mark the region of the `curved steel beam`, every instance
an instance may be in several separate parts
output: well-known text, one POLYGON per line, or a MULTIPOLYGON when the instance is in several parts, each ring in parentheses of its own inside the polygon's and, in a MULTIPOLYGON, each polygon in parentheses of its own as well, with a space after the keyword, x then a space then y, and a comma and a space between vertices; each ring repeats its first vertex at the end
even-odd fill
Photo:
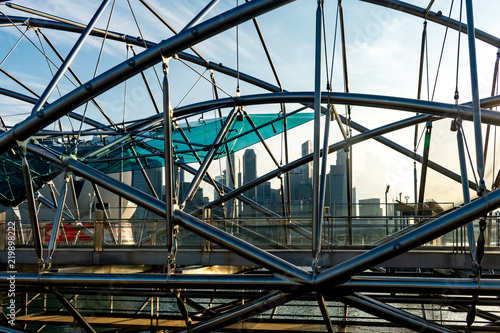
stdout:
MULTIPOLYGON (((456 118, 458 115, 457 108, 454 104, 450 104, 413 99, 399 97, 352 93, 332 92, 334 93, 322 92, 321 97, 321 102, 326 103, 331 102, 335 104, 354 105, 358 106, 379 108, 427 114, 442 117, 456 118)), ((178 108, 174 110, 174 117, 177 118, 196 114, 217 108, 266 104, 293 103, 311 104, 314 100, 314 92, 286 92, 260 94, 206 101, 178 108)), ((482 111, 482 121, 487 124, 500 125, 500 113, 484 109, 482 111)), ((462 119, 473 121, 473 112, 471 107, 463 105, 459 106, 462 119)), ((152 120, 160 116, 151 117, 152 120)))
POLYGON ((0 154, 15 146, 16 141, 23 141, 77 107, 120 83, 161 61, 162 57, 170 57, 193 45, 220 33, 248 20, 294 0, 255 0, 218 15, 157 44, 137 55, 121 63, 72 91, 25 120, 19 123, 11 130, 0 136, 0 154))
MULTIPOLYGON (((298 282, 293 282, 275 275, 257 275, 247 274, 243 275, 231 274, 211 275, 189 274, 152 274, 148 273, 134 274, 104 274, 82 273, 48 273, 41 275, 29 272, 20 272, 16 274, 16 283, 20 286, 31 286, 36 285, 50 287, 76 286, 81 287, 109 287, 111 282, 116 288, 132 288, 136 287, 184 289, 185 288, 208 289, 229 289, 252 288, 264 290, 270 290, 290 288, 300 286, 298 282)), ((8 284, 9 275, 8 272, 0 272, 0 285, 4 285, 8 284)))
MULTIPOLYGON (((460 22, 437 13, 429 11, 425 8, 420 7, 400 1, 394 0, 359 0, 361 1, 370 3, 396 10, 418 17, 425 18, 430 21, 446 26, 458 31, 459 29, 463 33, 467 34, 467 26, 464 22, 460 23, 460 22)), ((493 46, 500 47, 500 38, 496 37, 478 29, 475 29, 476 38, 493 46)))

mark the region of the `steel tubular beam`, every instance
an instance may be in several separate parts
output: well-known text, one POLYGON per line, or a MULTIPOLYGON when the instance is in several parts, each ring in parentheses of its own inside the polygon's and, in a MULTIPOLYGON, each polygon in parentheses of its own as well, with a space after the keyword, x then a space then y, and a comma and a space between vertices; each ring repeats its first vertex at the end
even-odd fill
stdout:
MULTIPOLYGON (((185 141, 184 143, 187 144, 190 149, 193 150, 193 154, 196 159, 200 165, 202 161, 198 154, 195 150, 193 143, 190 142, 189 139, 185 133, 185 132, 181 127, 177 127, 178 131, 181 135, 185 141)), ((206 176, 210 182, 219 194, 222 191, 219 189, 220 185, 219 187, 208 172, 207 171, 206 176)), ((196 171, 194 171, 193 174, 196 174, 196 171)), ((193 170, 195 169, 190 169, 193 170)))
POLYGON ((45 89, 38 101, 33 108, 32 115, 33 115, 40 111, 51 94, 66 71, 67 70, 92 30, 94 26, 103 12, 107 6, 110 0, 103 0, 101 4, 89 23, 84 30, 81 35, 56 73, 48 85, 45 89))
POLYGON ((296 266, 234 236, 229 234, 182 211, 176 210, 174 213, 174 219, 177 224, 186 229, 239 255, 259 265, 279 274, 290 277, 299 282, 304 283, 310 283, 311 279, 310 274, 296 266))
POLYGON ((220 1, 218 0, 212 0, 188 23, 181 31, 181 32, 192 27, 201 21, 206 14, 220 1))
POLYGON ((312 254, 315 261, 313 264, 315 266, 316 260, 319 256, 321 245, 321 233, 322 207, 320 207, 320 202, 319 198, 320 194, 320 142, 321 120, 321 55, 322 29, 322 0, 318 0, 316 15, 315 46, 315 68, 314 91, 314 112, 313 159, 312 196, 312 254))
MULTIPOLYGON (((425 134, 424 141, 424 149, 422 158, 421 175, 420 181, 419 194, 417 203, 423 203, 424 201, 425 190, 427 170, 429 158, 430 145, 432 129, 432 122, 428 121, 426 124, 425 134)), ((467 182, 464 183, 467 187, 467 182)))
MULTIPOLYGON (((457 132, 457 145, 458 149, 461 174, 462 192, 463 192, 464 204, 470 203, 470 193, 467 184, 468 183, 467 168, 463 138, 463 133, 461 124, 461 120, 460 118, 456 120, 457 132)), ((468 223, 468 236, 470 252, 473 261, 476 260, 476 242, 474 233, 475 233, 474 229, 473 222, 468 223)))
MULTIPOLYGON (((318 225, 316 231, 317 244, 313 244, 313 252, 314 264, 318 264, 319 256, 321 252, 322 240, 323 209, 324 209, 326 186, 327 174, 327 170, 328 154, 322 154, 320 182, 319 191, 319 216, 318 225), (316 246, 316 250, 314 247, 316 246)), ((325 117, 325 124, 323 136, 323 147, 322 151, 328 151, 328 144, 330 125, 330 117, 332 110, 330 110, 325 117)), ((313 239, 314 241, 314 221, 313 219, 313 239)))
MULTIPOLYGON (((429 21, 443 25, 455 30, 459 30, 463 33, 467 33, 468 26, 458 21, 428 10, 405 2, 394 0, 360 0, 362 1, 386 7, 412 15, 423 18, 425 18, 429 21)), ((493 46, 500 47, 500 39, 485 32, 475 29, 475 34, 478 39, 493 46)))
POLYGON ((109 215, 104 204, 104 202, 100 193, 99 189, 95 183, 92 183, 93 190, 98 202, 101 206, 104 214, 104 218, 105 220, 108 225, 108 230, 110 234, 112 241, 114 244, 118 244, 118 238, 116 237, 114 229, 110 221, 109 215))
POLYGON ((54 291, 54 293, 56 297, 64 308, 70 313, 82 328, 83 329, 88 333, 96 333, 95 331, 84 318, 63 295, 56 291, 54 291))
POLYGON ((15 140, 23 141, 47 126, 80 105, 155 64, 161 60, 161 56, 166 57, 172 56, 195 44, 257 16, 281 6, 294 0, 283 0, 279 1, 267 0, 255 0, 220 14, 157 44, 137 55, 103 73, 85 84, 75 89, 48 106, 19 123, 11 130, 0 136, 0 154, 15 146, 15 140))
POLYGON ((98 185, 122 197, 143 207, 160 216, 165 217, 165 203, 135 188, 117 180, 95 169, 90 167, 85 164, 73 159, 68 159, 63 162, 57 157, 36 146, 28 145, 28 151, 37 155, 52 163, 66 168, 66 170, 82 177, 97 185, 98 185))
POLYGON ((371 314, 412 330, 420 332, 451 333, 458 333, 458 331, 437 324, 423 319, 414 315, 361 294, 356 293, 352 296, 342 297, 341 301, 346 303, 363 311, 371 314))
POLYGON ((166 242, 168 252, 169 260, 174 260, 173 255, 173 237, 174 223, 173 219, 175 186, 174 177, 173 147, 172 138, 172 111, 170 101, 170 89, 168 75, 168 58, 163 58, 163 71, 164 75, 163 82, 163 97, 164 135, 165 181, 166 219, 166 242))
MULTIPOLYGON (((73 223, 78 230, 78 231, 82 232, 89 237, 93 239, 94 235, 92 231, 91 231, 85 227, 79 222, 74 223, 74 218, 66 212, 63 211, 62 214, 72 225, 73 223)), ((54 204, 45 198, 40 195, 35 195, 37 201, 55 212, 57 209, 54 204)))
POLYGON ((74 207, 75 205, 76 219, 79 220, 80 218, 80 210, 78 201, 78 197, 76 191, 75 183, 74 182, 74 178, 71 174, 70 184, 72 195, 73 201, 74 207))
POLYGON ((335 332, 330 318, 326 304, 323 295, 319 293, 316 293, 316 298, 322 315, 328 332, 330 333, 334 333, 335 332))
POLYGON ((286 302, 291 296, 291 294, 275 291, 270 294, 249 302, 235 309, 226 312, 214 318, 203 321, 194 325, 189 328, 173 331, 176 333, 191 333, 212 332, 223 328, 229 325, 260 314, 286 302))
MULTIPOLYGON (((83 273, 67 274, 61 273, 55 274, 51 273, 47 273, 40 275, 36 273, 24 273, 18 272, 16 275, 16 285, 21 286, 34 286, 61 287, 74 286, 78 288, 91 287, 109 287, 111 283, 115 287, 120 289, 135 288, 156 288, 179 289, 193 288, 198 289, 246 289, 269 290, 296 288, 300 286, 300 284, 275 275, 254 275, 250 274, 238 275, 225 274, 217 275, 185 274, 172 274, 174 275, 145 273, 137 274, 113 274, 83 273)), ((0 272, 0 285, 9 286, 8 280, 11 273, 7 272, 0 272)))
MULTIPOLYGON (((22 169, 29 211, 32 232, 35 250, 36 253, 39 259, 39 264, 43 266, 43 251, 42 240, 39 225, 38 216, 35 204, 33 185, 28 162, 24 151, 22 154, 22 169)), ((21 148, 22 151, 25 148, 21 148)))
POLYGON ((357 291, 362 292, 402 293, 449 295, 453 296, 462 295, 470 295, 475 294, 496 296, 500 291, 500 284, 498 280, 494 279, 481 279, 481 288, 478 288, 477 280, 470 278, 446 278, 424 277, 406 277, 384 276, 370 277, 356 276, 346 283, 332 287, 332 295, 347 295, 357 291))
POLYGON ((276 166, 279 167, 279 164, 274 155, 270 149, 262 135, 248 113, 243 109, 242 112, 243 112, 245 117, 251 126, 255 133, 273 161, 276 166))
POLYGON ((349 280, 353 275, 380 264, 388 260, 447 233, 476 219, 499 207, 500 207, 500 189, 488 193, 474 201, 405 234, 364 253, 322 272, 315 280, 315 285, 338 284, 349 280))
POLYGON ((143 166, 141 161, 133 146, 130 146, 131 150, 136 160, 140 167, 140 170, 146 183, 152 194, 156 199, 160 199, 159 198, 150 179, 145 170, 144 166, 143 166))
MULTIPOLYGON (((388 109, 415 113, 415 112, 443 117, 448 117, 454 119, 458 116, 456 105, 444 103, 399 97, 353 93, 333 92, 321 92, 321 103, 326 103, 350 105, 388 109)), ((174 110, 174 118, 178 118, 184 116, 193 115, 220 107, 228 107, 265 104, 293 103, 310 104, 314 103, 314 92, 285 92, 272 93, 251 95, 207 101, 178 108, 174 110)), ((481 112, 482 116, 481 120, 483 123, 500 126, 500 115, 496 112, 490 110, 482 109, 481 112)), ((459 107, 462 118, 469 121, 473 121, 473 109, 465 105, 460 105, 459 107)), ((356 129, 354 121, 352 123, 353 129, 356 129)), ((341 116, 344 123, 348 120, 341 116)))
POLYGON ((469 57, 471 84, 474 120, 475 145, 476 155, 477 169, 480 185, 480 189, 477 191, 482 193, 485 189, 484 176, 484 172, 483 149, 481 121, 481 111, 479 99, 479 88, 477 68, 477 61, 475 41, 474 18, 472 0, 466 0, 467 26, 469 57))
POLYGON ((46 262, 47 268, 50 268, 53 255, 56 247, 56 243, 62 219, 62 213, 64 209, 67 191, 68 183, 70 180, 71 175, 66 174, 64 179, 64 183, 60 193, 60 195, 56 211, 56 215, 55 217, 49 244, 48 249, 48 256, 46 262))

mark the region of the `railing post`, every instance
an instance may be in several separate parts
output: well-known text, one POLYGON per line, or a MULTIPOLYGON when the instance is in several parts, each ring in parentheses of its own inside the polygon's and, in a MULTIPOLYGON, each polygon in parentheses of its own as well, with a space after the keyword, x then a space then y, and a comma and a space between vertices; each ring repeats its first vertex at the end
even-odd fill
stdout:
POLYGON ((151 244, 152 246, 156 246, 157 244, 157 220, 154 220, 151 231, 151 244))
POLYGON ((96 212, 95 217, 96 215, 94 230, 94 251, 99 252, 103 250, 104 230, 104 211, 97 208, 96 212))
MULTIPOLYGON (((212 209, 210 208, 204 208, 202 213, 203 215, 203 221, 207 223, 211 224, 212 218, 212 209)), ((207 239, 202 239, 202 251, 207 252, 211 251, 211 245, 210 241, 206 240, 207 239)))

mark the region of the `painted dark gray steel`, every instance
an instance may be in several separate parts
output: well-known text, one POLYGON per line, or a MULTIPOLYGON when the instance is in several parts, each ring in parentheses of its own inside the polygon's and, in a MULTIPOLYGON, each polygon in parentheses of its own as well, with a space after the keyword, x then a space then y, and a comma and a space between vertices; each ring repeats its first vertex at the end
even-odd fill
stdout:
POLYGON ((476 43, 475 39, 474 20, 473 7, 472 0, 466 0, 467 26, 470 71, 473 108, 473 113, 476 155, 477 171, 480 184, 480 189, 478 190, 482 193, 485 189, 484 176, 483 145, 483 141, 481 123, 481 111, 479 99, 479 88, 477 67, 476 43))
POLYGON ((313 153, 313 165, 312 188, 312 248, 313 258, 318 258, 321 247, 321 233, 322 207, 320 207, 320 153, 321 155, 320 146, 321 118, 321 72, 322 28, 322 1, 318 1, 316 13, 315 46, 315 67, 314 90, 314 106, 313 153))
POLYGON ((363 311, 384 319, 412 330, 420 332, 451 333, 457 333, 460 332, 421 318, 417 316, 381 302, 356 292, 354 295, 341 298, 342 301, 363 311))
MULTIPOLYGON (((85 287, 90 287, 109 286, 111 281, 114 287, 121 288, 176 288, 181 289, 185 288, 208 289, 220 288, 221 289, 240 289, 247 288, 265 290, 283 289, 296 287, 300 286, 300 284, 278 276, 248 274, 240 275, 223 274, 219 275, 181 274, 152 274, 148 273, 136 274, 104 274, 82 273, 67 274, 61 273, 47 273, 40 275, 37 273, 26 273, 18 272, 16 275, 16 286, 31 286, 62 287, 66 286, 85 287)), ((3 272, 0 275, 0 285, 8 285, 8 280, 11 273, 3 272)))

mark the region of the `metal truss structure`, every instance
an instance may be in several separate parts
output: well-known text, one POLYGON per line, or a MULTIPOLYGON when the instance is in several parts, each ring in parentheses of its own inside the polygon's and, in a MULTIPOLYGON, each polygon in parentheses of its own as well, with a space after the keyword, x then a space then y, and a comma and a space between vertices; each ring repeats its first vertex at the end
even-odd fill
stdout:
MULTIPOLYGON (((500 98, 496 94, 497 60, 491 97, 480 99, 476 45, 479 40, 496 50, 500 47, 500 38, 474 28, 473 0, 464 0, 465 19, 456 20, 432 9, 432 0, 425 9, 397 0, 361 0, 376 8, 383 7, 425 20, 420 59, 418 99, 350 92, 342 1, 335 2, 342 63, 343 91, 333 91, 325 51, 325 1, 318 0, 314 25, 314 58, 314 87, 309 91, 286 90, 257 20, 261 14, 281 12, 292 0, 251 0, 214 14, 218 0, 209 1, 182 30, 176 31, 156 7, 144 0, 133 4, 157 26, 169 28, 171 37, 158 41, 148 40, 140 28, 141 21, 129 5, 141 36, 136 37, 98 27, 99 18, 116 7, 115 1, 102 0, 89 23, 85 25, 50 13, 2 1, 0 27, 19 30, 20 39, 39 38, 43 61, 56 68, 41 93, 35 92, 35 82, 24 82, 1 61, 0 72, 20 89, 0 88, 0 96, 32 105, 30 116, 13 124, 2 121, 0 148, 3 166, 18 166, 21 195, 10 198, 10 206, 24 205, 29 213, 29 238, 24 244, 37 260, 19 265, 14 279, 18 296, 17 328, 7 328, 9 316, 4 316, 1 330, 15 333, 27 328, 43 332, 47 325, 76 325, 87 332, 94 332, 94 327, 103 326, 118 332, 162 331, 185 332, 241 331, 320 331, 348 330, 349 325, 401 327, 420 332, 499 331, 500 317, 488 309, 500 305, 499 266, 482 269, 488 214, 500 207, 499 174, 491 186, 485 182, 485 165, 490 134, 500 123, 500 115, 492 109, 500 104, 500 98), (327 185, 327 154, 346 151, 347 194, 346 247, 353 246, 352 146, 373 140, 422 165, 418 192, 415 166, 415 200, 423 205, 427 169, 439 173, 441 177, 462 184, 463 205, 388 235, 351 259, 325 266, 329 241, 325 235, 325 192, 327 185), (160 262, 145 273, 89 273, 87 269, 67 271, 57 264, 57 253, 69 251, 57 240, 69 225, 96 244, 89 253, 89 259, 106 244, 118 244, 106 209, 102 210, 94 225, 85 224, 78 210, 76 177, 90 183, 98 204, 104 207, 103 189, 148 211, 160 222, 156 235, 164 237, 160 262), (449 104, 420 99, 425 63, 427 22, 467 35, 472 102, 449 104), (197 47, 197 43, 215 41, 226 31, 252 21, 275 84, 235 68, 207 59, 197 47), (384 263, 463 227, 467 230, 469 269, 453 275, 439 275, 425 267, 401 270, 384 263), (302 264, 294 263, 223 226, 213 223, 216 209, 236 200, 255 212, 253 222, 274 220, 281 238, 271 242, 275 249, 292 252, 297 239, 311 251, 302 264), (176 257, 180 232, 201 236, 200 248, 217 247, 242 258, 210 274, 197 274, 206 267, 192 269, 176 257), (420 155, 417 151, 418 124, 425 124, 425 142, 430 142, 432 123, 449 118, 456 136, 460 174, 430 159, 428 143, 420 155), (81 80, 72 66, 88 39, 99 40, 100 60, 105 42, 123 43, 132 55, 100 73, 87 80, 81 80), (252 137, 249 141, 264 148, 273 167, 269 172, 236 187, 230 155, 239 141, 252 137), (108 96, 134 78, 145 86, 153 114, 136 113, 126 116, 107 115, 108 96), (290 172, 309 163, 313 163, 311 215, 306 223, 299 223, 291 210, 290 172), (183 84, 170 72, 174 63, 182 63, 202 81, 209 82, 208 93, 191 102, 172 107, 172 90, 183 84), (311 109, 313 120, 313 152, 291 161, 288 154, 293 150, 288 135, 295 117, 311 109), (374 129, 365 127, 351 115, 352 106, 417 113, 408 118, 393 117, 374 129), (248 192, 273 179, 280 184, 281 205, 278 211, 256 201, 248 192), (85 309, 76 299, 88 297, 113 304, 113 299, 133 300, 132 311, 85 309), (146 191, 110 174, 123 169, 125 160, 146 179, 146 191), (474 181, 470 180, 462 121, 474 125, 474 181), (467 314, 462 321, 449 322, 426 316, 425 305, 467 314), (415 127, 415 147, 413 151, 387 137, 395 131, 415 127), (203 182, 210 185, 218 196, 193 210, 189 205, 203 182), (164 166, 164 198, 145 171, 155 162, 164 166), (54 32, 80 36, 64 58, 59 52, 54 32), (189 124, 204 122, 215 125, 206 142, 190 141, 196 127, 189 124), (212 174, 212 169, 220 158, 226 158, 233 187, 212 174), (41 204, 53 209, 52 232, 46 237, 38 212, 41 204), (51 202, 43 197, 39 190, 59 175, 62 186, 51 202), (32 315, 28 303, 47 302, 48 298, 57 303, 60 309, 32 315), (259 122, 252 111, 267 107, 278 109, 279 114, 259 122), (269 145, 274 134, 266 134, 271 127, 280 135, 284 162, 279 162, 278 149, 269 145), (348 307, 369 315, 367 319, 351 322, 348 317, 348 307), (341 140, 331 143, 330 123, 337 122, 341 140), (193 175, 180 192, 179 169, 193 175), (173 300, 174 313, 160 309, 164 297, 173 300), (238 83, 236 94, 226 94, 224 82, 238 83), (71 81, 75 87, 55 98, 56 90, 71 81), (311 314, 290 312, 293 307, 313 308, 311 314), (154 70, 158 83, 156 87, 147 80, 154 70), (245 130, 234 131, 236 122, 245 122, 245 130), (338 105, 346 106, 346 116, 336 111, 338 105), (67 209, 69 198, 74 198, 74 209, 67 209), (477 191, 477 199, 471 200, 469 190, 477 191), (240 81, 251 93, 240 92, 240 81), (283 309, 288 314, 281 318, 275 314, 283 309), (109 231, 109 239, 103 239, 104 227, 109 231), (68 118, 72 129, 61 124, 68 118), (331 314, 334 307, 343 314, 331 314), (48 129, 57 124, 60 130, 48 129)), ((3 236, 0 281, 4 303, 12 274, 9 269, 9 239, 3 236)), ((22 233, 15 234, 17 249, 23 246, 22 233)), ((142 237, 135 249, 152 240, 142 237)), ((16 179, 5 179, 12 190, 16 179)), ((413 216, 420 215, 416 203, 413 216)), ((266 238, 255 231, 252 236, 266 238)))

